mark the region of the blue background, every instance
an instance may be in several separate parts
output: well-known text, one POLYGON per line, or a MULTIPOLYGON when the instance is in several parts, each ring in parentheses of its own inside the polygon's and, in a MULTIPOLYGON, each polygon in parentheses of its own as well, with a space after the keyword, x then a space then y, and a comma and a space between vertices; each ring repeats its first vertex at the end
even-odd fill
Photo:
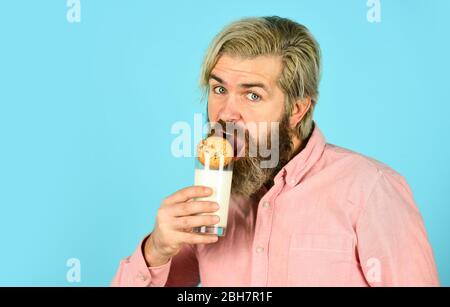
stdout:
POLYGON ((368 23, 366 0, 340 1, 260 1, 119 1, 81 0, 81 23, 68 23, 66 1, 5 1, 0 3, 0 285, 109 285, 120 259, 132 253, 142 237, 152 229, 157 208, 164 197, 178 189, 193 183, 192 160, 171 156, 170 145, 175 136, 170 131, 172 124, 180 120, 193 123, 193 113, 206 111, 197 84, 202 57, 212 37, 229 22, 245 16, 278 15, 291 18, 308 26, 321 45, 323 53, 323 73, 320 99, 314 117, 329 142, 352 149, 385 162, 407 178, 422 213, 435 254, 442 284, 450 286, 450 202, 448 197, 450 177, 448 133, 450 129, 449 60, 450 0, 382 0, 381 23, 368 23), (81 262, 81 283, 66 282, 66 260, 77 257, 81 262))

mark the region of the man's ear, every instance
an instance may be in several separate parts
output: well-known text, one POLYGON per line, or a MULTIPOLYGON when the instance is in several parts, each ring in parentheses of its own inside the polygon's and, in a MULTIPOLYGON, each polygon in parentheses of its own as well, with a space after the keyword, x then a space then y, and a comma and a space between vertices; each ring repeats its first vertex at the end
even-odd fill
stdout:
POLYGON ((301 99, 296 100, 293 106, 292 111, 290 118, 290 124, 291 128, 295 128, 296 126, 301 120, 305 115, 311 106, 311 99, 308 95, 308 97, 301 99))

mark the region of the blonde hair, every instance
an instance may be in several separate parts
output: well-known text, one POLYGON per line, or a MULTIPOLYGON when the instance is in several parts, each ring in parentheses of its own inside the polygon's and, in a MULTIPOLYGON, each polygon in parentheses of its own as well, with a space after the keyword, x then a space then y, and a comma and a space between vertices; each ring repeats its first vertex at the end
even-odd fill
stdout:
POLYGON ((301 141, 308 137, 313 127, 313 111, 318 98, 318 87, 320 79, 320 47, 314 38, 306 27, 289 19, 276 16, 269 17, 260 17, 246 18, 233 22, 222 30, 213 40, 205 56, 202 67, 200 79, 200 84, 206 96, 209 92, 209 81, 210 75, 220 56, 224 54, 248 58, 252 58, 262 55, 268 55, 281 56, 283 68, 278 82, 280 87, 286 96, 285 108, 287 115, 291 115, 294 103, 298 99, 311 98, 311 106, 295 129, 297 134, 301 141))

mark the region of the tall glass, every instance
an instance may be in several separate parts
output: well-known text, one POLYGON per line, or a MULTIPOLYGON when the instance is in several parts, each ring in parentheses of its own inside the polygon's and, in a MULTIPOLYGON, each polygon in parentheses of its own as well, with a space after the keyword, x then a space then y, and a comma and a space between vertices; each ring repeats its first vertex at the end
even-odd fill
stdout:
POLYGON ((208 234, 215 234, 219 236, 224 236, 226 231, 227 225, 231 188, 233 169, 233 159, 223 155, 218 155, 213 158, 209 155, 205 153, 204 160, 200 159, 197 153, 195 168, 195 172, 194 185, 206 186, 212 188, 213 192, 209 197, 196 198, 196 200, 209 201, 214 201, 218 203, 220 208, 217 212, 211 213, 202 213, 202 215, 210 214, 211 215, 218 215, 220 218, 220 222, 212 226, 203 226, 194 228, 192 232, 208 234))

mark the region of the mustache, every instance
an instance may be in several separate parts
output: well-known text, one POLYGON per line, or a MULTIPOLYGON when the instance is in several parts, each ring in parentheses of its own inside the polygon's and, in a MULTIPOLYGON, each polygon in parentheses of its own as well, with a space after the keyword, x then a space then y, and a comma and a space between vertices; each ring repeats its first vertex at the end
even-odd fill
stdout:
POLYGON ((209 126, 209 131, 208 136, 216 135, 217 136, 225 136, 225 137, 234 133, 235 132, 237 132, 241 134, 248 133, 248 130, 244 127, 235 123, 236 122, 226 122, 223 120, 219 119, 218 121, 210 121, 208 122, 209 126))
POLYGON ((226 122, 220 119, 214 122, 210 121, 208 122, 209 126, 208 137, 213 136, 217 136, 222 137, 228 140, 233 147, 233 151, 234 157, 241 156, 244 150, 252 143, 256 144, 249 132, 245 127, 234 122, 226 122))
POLYGON ((270 187, 273 183, 273 178, 290 159, 293 148, 293 144, 291 140, 291 135, 292 133, 289 126, 289 121, 287 117, 282 117, 279 121, 279 130, 274 137, 272 130, 268 137, 272 140, 272 137, 278 138, 279 143, 275 145, 278 149, 279 155, 275 160, 271 161, 272 154, 266 157, 258 154, 256 157, 251 155, 242 159, 235 161, 233 173, 232 190, 233 194, 249 197, 258 196, 258 191, 264 186, 270 187), (264 162, 270 162, 263 165, 264 162))

